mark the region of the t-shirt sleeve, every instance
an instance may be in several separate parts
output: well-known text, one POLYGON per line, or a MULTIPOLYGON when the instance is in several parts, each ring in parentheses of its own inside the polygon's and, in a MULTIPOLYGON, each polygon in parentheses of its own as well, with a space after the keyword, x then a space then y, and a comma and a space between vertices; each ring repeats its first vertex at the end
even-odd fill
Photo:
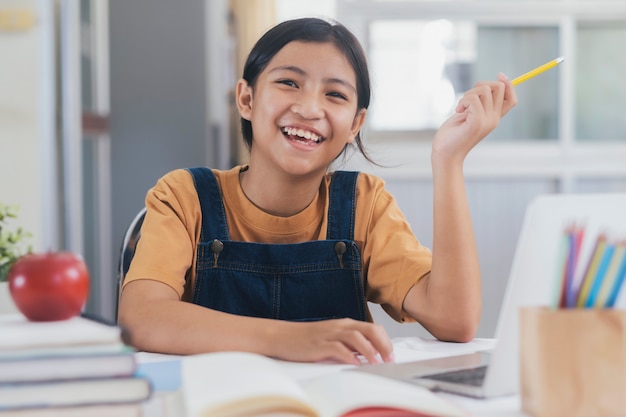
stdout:
MULTIPOLYGON (((366 296, 369 301, 378 304, 395 320, 401 322, 411 322, 415 321, 402 307, 406 294, 419 280, 431 270, 433 253, 419 242, 394 197, 385 189, 383 181, 375 176, 362 174, 359 180, 364 183, 358 188, 364 195, 356 197, 364 202, 357 212, 367 224, 362 252, 364 269, 364 278, 366 282, 366 296)), ((361 202, 356 206, 358 210, 361 202)))
POLYGON ((188 171, 182 169, 173 171, 160 178, 154 187, 149 190, 145 198, 146 214, 141 231, 141 236, 129 269, 124 281, 124 285, 136 280, 149 279, 165 283, 174 289, 181 298, 189 284, 190 269, 195 261, 195 249, 201 221, 201 213, 197 195, 191 175, 188 171))

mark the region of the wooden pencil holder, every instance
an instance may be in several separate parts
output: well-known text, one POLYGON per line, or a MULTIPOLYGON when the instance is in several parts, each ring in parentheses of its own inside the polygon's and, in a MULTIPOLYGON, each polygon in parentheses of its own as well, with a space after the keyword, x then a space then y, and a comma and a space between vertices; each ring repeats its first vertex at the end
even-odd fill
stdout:
POLYGON ((520 311, 520 378, 522 411, 536 417, 609 417, 626 416, 626 311, 615 309, 553 309, 538 307, 522 307, 520 311))

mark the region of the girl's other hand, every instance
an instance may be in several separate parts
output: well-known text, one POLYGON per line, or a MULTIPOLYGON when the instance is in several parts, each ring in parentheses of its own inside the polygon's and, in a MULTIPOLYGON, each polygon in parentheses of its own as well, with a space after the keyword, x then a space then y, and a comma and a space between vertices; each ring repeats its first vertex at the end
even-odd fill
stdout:
POLYGON ((358 357, 362 357, 367 363, 393 362, 393 346, 385 330, 381 325, 344 318, 306 323, 296 322, 283 322, 286 326, 278 325, 273 344, 274 355, 279 358, 292 361, 307 362, 333 361, 350 364, 359 365, 363 362, 358 357))

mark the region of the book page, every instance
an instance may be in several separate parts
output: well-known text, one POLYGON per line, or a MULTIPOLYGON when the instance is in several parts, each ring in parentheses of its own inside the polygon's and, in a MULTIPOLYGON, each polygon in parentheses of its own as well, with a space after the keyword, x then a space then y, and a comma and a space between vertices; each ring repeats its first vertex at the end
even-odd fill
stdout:
POLYGON ((274 360, 259 355, 240 352, 219 352, 186 357, 182 361, 182 382, 187 416, 192 417, 210 416, 215 417, 236 417, 270 415, 287 415, 317 417, 318 415, 299 384, 285 373, 274 360))
POLYGON ((384 417, 388 416, 421 417, 427 416, 448 417, 460 417, 469 415, 462 408, 422 387, 371 374, 356 372, 339 372, 331 374, 323 375, 303 382, 302 384, 310 399, 318 408, 322 417, 340 417, 353 416, 384 417))

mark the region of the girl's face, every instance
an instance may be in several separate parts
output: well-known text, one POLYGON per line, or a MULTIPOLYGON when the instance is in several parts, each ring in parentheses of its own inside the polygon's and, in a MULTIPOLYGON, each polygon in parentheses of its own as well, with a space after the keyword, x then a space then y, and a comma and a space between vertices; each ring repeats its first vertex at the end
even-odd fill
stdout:
POLYGON ((365 109, 357 110, 356 75, 351 65, 338 48, 331 43, 303 42, 295 41, 287 44, 272 58, 265 69, 259 74, 254 90, 242 79, 237 86, 237 102, 241 117, 250 121, 253 128, 253 143, 250 156, 250 165, 257 169, 271 170, 278 169, 291 175, 323 174, 329 165, 342 151, 347 144, 353 142, 365 119, 365 109))

